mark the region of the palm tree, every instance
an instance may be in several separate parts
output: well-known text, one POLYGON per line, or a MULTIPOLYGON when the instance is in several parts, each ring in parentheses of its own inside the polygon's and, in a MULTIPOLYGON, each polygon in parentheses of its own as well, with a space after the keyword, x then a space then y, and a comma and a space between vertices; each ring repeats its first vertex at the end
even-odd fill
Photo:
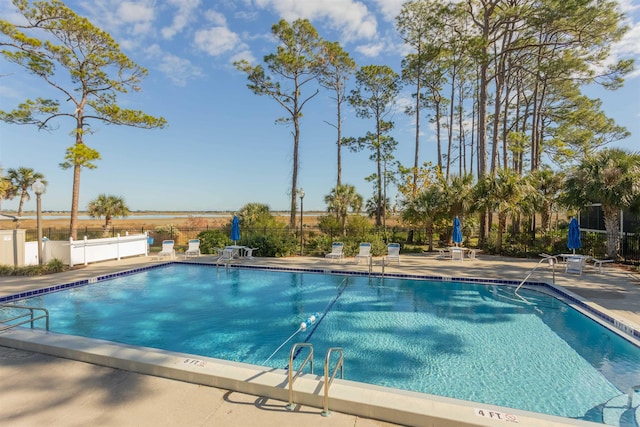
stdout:
POLYGON ((449 202, 440 181, 435 181, 423 190, 413 199, 407 202, 402 213, 402 219, 407 222, 424 226, 428 239, 429 251, 433 251, 433 239, 434 223, 440 220, 447 218, 449 213, 449 202))
POLYGON ((511 215, 522 213, 525 207, 524 201, 528 193, 527 189, 530 184, 511 169, 499 169, 494 176, 487 175, 477 183, 474 189, 476 202, 475 209, 479 211, 497 212, 498 216, 498 232, 496 244, 496 250, 499 254, 502 249, 503 234, 506 226, 507 218, 511 215))
POLYGON ((241 208, 238 214, 240 220, 243 227, 250 228, 254 227, 257 224, 265 222, 265 219, 268 223, 272 218, 268 204, 256 203, 248 203, 241 208))
POLYGON ((640 154, 632 153, 616 148, 609 148, 587 156, 569 174, 565 183, 565 192, 562 197, 566 205, 578 208, 584 208, 594 203, 601 203, 607 235, 607 257, 616 259, 619 245, 619 219, 620 211, 625 209, 637 210, 637 202, 640 197, 640 154))
POLYGON ((470 211, 472 198, 473 186, 473 174, 453 175, 447 181, 443 174, 439 171, 438 176, 442 190, 445 194, 445 199, 449 201, 450 219, 454 219, 457 215, 462 220, 466 214, 470 211))
POLYGON ((88 209, 88 213, 91 217, 96 218, 105 217, 105 224, 103 227, 103 232, 104 236, 108 236, 112 223, 112 218, 117 217, 127 217, 129 210, 125 203, 124 199, 121 197, 110 195, 100 194, 97 198, 89 202, 88 209))
POLYGON ((360 212, 363 202, 362 196, 357 193, 353 185, 346 184, 336 186, 329 195, 325 196, 325 201, 328 205, 327 211, 335 213, 337 219, 340 221, 343 235, 346 235, 346 223, 349 207, 354 212, 360 212))
POLYGON ((534 194, 533 201, 536 210, 540 213, 541 219, 541 230, 546 234, 550 232, 551 217, 554 205, 557 203, 558 196, 563 187, 564 173, 553 171, 547 164, 540 168, 530 172, 529 177, 532 186, 537 190, 534 194))
POLYGON ((31 186, 35 183, 37 179, 40 179, 43 184, 47 185, 47 181, 44 179, 44 175, 33 170, 32 168, 20 167, 17 169, 8 169, 8 177, 15 191, 15 194, 20 196, 20 198, 17 217, 22 217, 24 202, 30 200, 31 196, 29 193, 31 186))
POLYGON ((11 181, 8 177, 4 176, 2 172, 2 168, 0 168, 0 212, 2 212, 1 204, 4 199, 10 199, 14 197, 14 188, 11 183, 11 181))

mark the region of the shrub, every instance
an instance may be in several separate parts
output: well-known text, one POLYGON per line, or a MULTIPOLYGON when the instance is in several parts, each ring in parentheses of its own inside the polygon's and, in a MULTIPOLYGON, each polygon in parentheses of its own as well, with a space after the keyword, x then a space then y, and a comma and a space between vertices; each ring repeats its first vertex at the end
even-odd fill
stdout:
POLYGON ((160 243, 164 240, 175 240, 176 244, 181 234, 178 227, 172 224, 166 224, 164 225, 156 226, 154 230, 154 238, 157 239, 157 242, 160 243))
POLYGON ((364 238, 371 230, 373 227, 370 221, 366 218, 360 215, 353 215, 349 217, 346 228, 347 234, 353 236, 362 236, 359 238, 364 238))
POLYGON ((294 255, 299 252, 299 242, 295 235, 288 233, 271 233, 264 235, 254 235, 242 240, 243 244, 246 246, 258 248, 257 255, 263 257, 284 257, 294 255))
POLYGON ((14 274, 14 270, 15 270, 13 266, 5 265, 0 265, 0 276, 10 276, 14 274))
POLYGON ((200 239, 200 247, 201 253, 206 254, 211 254, 216 252, 215 249, 218 248, 222 248, 228 245, 230 241, 228 237, 220 230, 206 230, 208 231, 203 231, 198 234, 198 239, 200 239))
POLYGON ((318 227, 320 231, 329 235, 330 239, 334 239, 336 235, 337 236, 341 235, 342 228, 340 223, 338 219, 334 216, 330 215, 325 215, 327 216, 322 216, 318 217, 318 227))
POLYGON ((0 265, 0 276, 38 276, 46 274, 56 273, 65 271, 69 268, 60 260, 54 259, 46 265, 33 265, 17 267, 6 265, 0 265))
POLYGON ((49 273, 57 273, 62 272, 67 270, 67 266, 59 259, 53 259, 47 263, 46 268, 46 272, 49 273))

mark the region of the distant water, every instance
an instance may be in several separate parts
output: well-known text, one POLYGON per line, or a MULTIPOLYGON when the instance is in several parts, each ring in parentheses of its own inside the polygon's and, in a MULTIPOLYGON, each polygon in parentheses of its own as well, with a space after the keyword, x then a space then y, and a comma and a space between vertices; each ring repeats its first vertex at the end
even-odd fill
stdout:
MULTIPOLYGON (((183 218, 193 217, 204 218, 232 218, 234 214, 232 212, 222 213, 204 213, 195 212, 191 213, 158 214, 133 214, 128 216, 129 219, 160 219, 183 218)), ((52 215, 47 215, 46 213, 42 215, 42 220, 70 219, 70 215, 66 214, 52 215)), ((304 212, 304 216, 308 216, 313 217, 323 215, 326 213, 314 212, 304 212)), ((275 216, 288 216, 289 212, 272 211, 271 214, 275 216)), ((91 217, 88 215, 78 215, 78 220, 86 220, 97 219, 91 217)), ((36 215, 30 213, 30 214, 21 216, 21 219, 36 219, 36 215)), ((13 211, 10 215, 16 215, 13 211)))
MULTIPOLYGON (((232 214, 228 213, 224 214, 165 214, 131 215, 126 218, 133 219, 156 219, 179 218, 187 218, 191 216, 195 217, 212 218, 231 218, 232 214)), ((70 215, 43 215, 42 220, 70 219, 70 215)), ((85 220, 96 219, 87 215, 78 215, 78 220, 85 220)), ((20 217, 23 219, 36 219, 36 215, 27 215, 20 217)))

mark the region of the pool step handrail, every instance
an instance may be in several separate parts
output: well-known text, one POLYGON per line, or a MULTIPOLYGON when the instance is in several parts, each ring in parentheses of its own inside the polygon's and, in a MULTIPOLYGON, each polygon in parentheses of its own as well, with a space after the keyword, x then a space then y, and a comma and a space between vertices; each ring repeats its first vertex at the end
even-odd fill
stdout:
POLYGON ((324 409, 321 415, 327 418, 330 414, 329 407, 329 390, 330 386, 339 368, 340 371, 340 378, 343 379, 344 361, 344 356, 343 349, 338 347, 333 347, 328 349, 325 357, 324 368, 324 409), (329 374, 329 364, 331 355, 334 351, 338 353, 339 357, 333 370, 330 376, 329 374))
POLYGON ((7 319, 0 319, 0 330, 2 332, 24 324, 30 323, 31 330, 34 328, 34 322, 38 320, 45 319, 46 331, 49 331, 49 314, 48 310, 40 307, 24 306, 9 304, 0 304, 0 308, 6 308, 23 310, 27 310, 29 313, 23 313, 7 319), (27 317, 29 318, 16 323, 8 323, 21 319, 27 317), (35 311, 41 312, 41 315, 36 315, 35 311))
POLYGON ((640 385, 635 385, 635 386, 629 388, 627 407, 629 408, 633 407, 632 406, 634 394, 637 392, 640 392, 640 385))
POLYGON ((553 281, 555 285, 555 265, 557 262, 557 257, 543 253, 540 254, 540 256, 543 257, 536 265, 527 275, 517 287, 515 291, 516 294, 525 283, 537 269, 542 263, 547 262, 553 267, 553 281))
POLYGON ((310 363, 310 370, 313 375, 313 345, 310 343, 297 343, 292 346, 290 353, 288 369, 288 378, 289 400, 288 404, 286 405, 286 409, 290 411, 296 408, 293 400, 293 384, 295 380, 301 373, 307 363, 310 363), (294 376, 293 372, 293 361, 297 352, 302 350, 304 348, 309 348, 309 353, 296 372, 294 376))

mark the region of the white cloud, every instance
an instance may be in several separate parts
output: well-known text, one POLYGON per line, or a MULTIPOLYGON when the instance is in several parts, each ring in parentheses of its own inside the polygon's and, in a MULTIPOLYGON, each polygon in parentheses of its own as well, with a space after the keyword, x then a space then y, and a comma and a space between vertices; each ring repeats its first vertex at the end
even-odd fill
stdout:
POLYGON ((244 50, 234 55, 230 58, 230 62, 233 63, 238 61, 245 60, 249 63, 251 64, 255 63, 256 59, 255 58, 249 50, 244 50))
POLYGON ((132 33, 137 35, 149 33, 152 29, 152 24, 155 18, 154 8, 152 4, 146 4, 143 2, 136 3, 127 1, 120 4, 117 9, 116 15, 118 20, 123 23, 132 24, 132 33))
POLYGON ((189 60, 182 58, 170 53, 164 52, 160 46, 156 44, 153 44, 145 49, 144 52, 147 56, 157 61, 158 61, 157 69, 169 78, 172 82, 178 86, 185 86, 188 80, 203 76, 203 74, 200 68, 192 64, 189 60))
POLYGON ((234 49, 241 44, 239 36, 225 27, 219 26, 197 31, 195 34, 194 39, 196 46, 210 55, 216 56, 234 49))
POLYGON ((283 18, 290 21, 300 18, 307 19, 311 21, 325 20, 330 28, 340 31, 343 39, 349 40, 356 39, 370 39, 376 36, 377 22, 374 14, 369 11, 364 3, 354 0, 326 0, 320 1, 302 0, 256 0, 255 5, 261 8, 270 8, 283 18))
POLYGON ((178 86, 185 86, 188 80, 198 77, 202 77, 203 73, 199 67, 193 65, 189 60, 170 54, 165 54, 158 68, 163 73, 174 83, 178 86))
POLYGON ((195 13, 200 4, 200 0, 169 0, 169 4, 176 6, 178 9, 173 18, 172 24, 169 26, 162 29, 161 32, 164 38, 169 39, 173 38, 176 34, 180 32, 193 20, 196 15, 195 13))
POLYGON ((625 80, 628 80, 640 77, 640 4, 635 4, 633 0, 618 0, 620 10, 624 12, 626 16, 623 22, 628 28, 627 32, 620 41, 612 45, 610 55, 603 65, 607 66, 612 65, 616 62, 622 59, 635 59, 635 70, 625 76, 625 80))
POLYGON ((374 43, 363 45, 357 46, 355 49, 356 51, 365 56, 371 57, 375 57, 379 55, 383 51, 385 44, 381 42, 374 43))
POLYGON ((24 96, 24 94, 20 91, 13 87, 0 85, 0 96, 4 99, 19 99, 21 100, 24 96))
POLYGON ((386 21, 395 23, 396 16, 400 13, 402 6, 407 0, 374 0, 378 7, 381 14, 386 21))
POLYGON ((211 10, 207 10, 204 15, 205 15, 206 20, 216 26, 226 26, 227 22, 226 17, 222 14, 216 11, 211 10))

